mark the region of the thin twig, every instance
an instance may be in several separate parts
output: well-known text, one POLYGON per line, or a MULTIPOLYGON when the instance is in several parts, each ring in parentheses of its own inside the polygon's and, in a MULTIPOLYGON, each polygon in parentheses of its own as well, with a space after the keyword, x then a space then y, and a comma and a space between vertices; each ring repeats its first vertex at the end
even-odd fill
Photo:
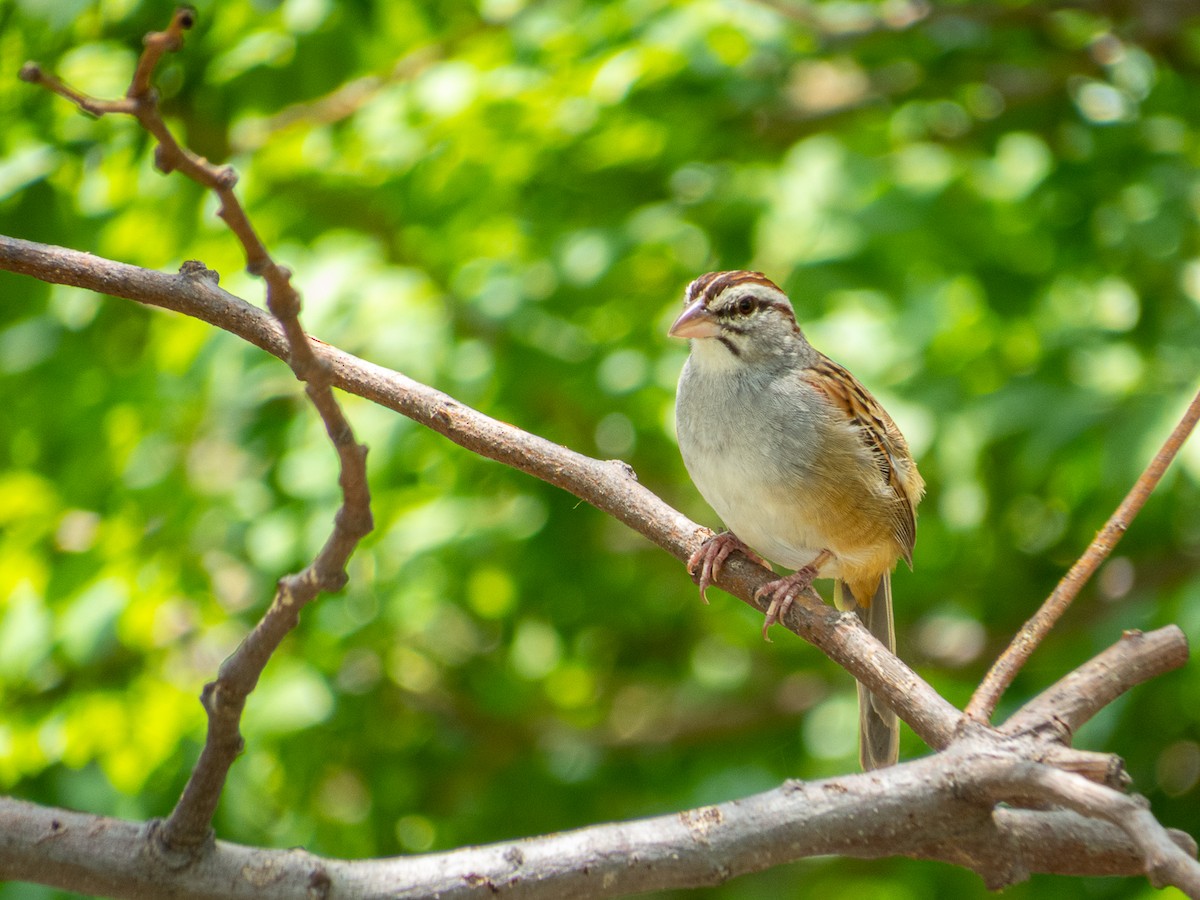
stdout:
POLYGON ((1159 482, 1168 467, 1200 419, 1200 392, 1198 392, 1181 419, 1128 494, 1083 554, 1063 578, 1035 615, 1029 619, 991 668, 973 695, 965 711, 966 716, 981 722, 989 722, 1000 699, 1024 664, 1067 609, 1079 592, 1115 547, 1159 482))
MULTIPOLYGON (((216 193, 220 201, 219 214, 243 246, 248 271, 265 279, 267 306, 281 328, 287 345, 286 359, 321 418, 338 455, 343 501, 325 546, 303 571, 280 578, 272 604, 252 631, 220 668, 216 679, 205 686, 201 699, 209 718, 206 741, 190 779, 170 816, 155 829, 159 844, 168 855, 181 850, 186 857, 205 844, 211 837, 211 824, 229 769, 243 747, 239 724, 246 700, 276 648, 297 623, 300 610, 321 592, 341 590, 347 579, 345 565, 359 542, 373 528, 365 465, 366 447, 357 443, 332 391, 329 364, 316 356, 299 320, 300 296, 291 283, 291 272, 274 261, 253 228, 233 189, 238 177, 230 166, 216 166, 177 143, 163 119, 151 80, 162 57, 183 47, 183 33, 195 24, 195 12, 189 8, 177 8, 166 31, 149 33, 124 100, 107 101, 90 98, 29 62, 21 70, 23 80, 40 84, 95 116, 117 113, 132 115, 156 139, 155 164, 163 173, 178 172, 216 193)), ((188 271, 192 277, 209 274, 194 264, 188 271)))
POLYGON ((19 71, 19 78, 29 83, 39 85, 66 99, 88 114, 99 117, 109 113, 135 114, 135 105, 127 99, 105 100, 92 97, 76 90, 45 71, 35 62, 26 62, 19 71))

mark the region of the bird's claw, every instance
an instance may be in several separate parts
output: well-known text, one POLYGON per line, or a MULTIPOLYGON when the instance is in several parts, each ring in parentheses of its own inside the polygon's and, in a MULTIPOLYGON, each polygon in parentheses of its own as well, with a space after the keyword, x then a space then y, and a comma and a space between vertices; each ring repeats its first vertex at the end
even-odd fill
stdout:
POLYGON ((769 630, 772 625, 780 623, 800 593, 809 589, 817 573, 815 569, 807 566, 786 577, 766 583, 755 592, 756 599, 770 598, 762 629, 762 636, 765 641, 770 642, 769 630))
MULTIPOLYGON (((772 625, 781 622, 798 595, 810 589, 821 568, 833 555, 824 549, 814 560, 786 577, 769 581, 756 590, 755 599, 769 601, 761 634, 770 643, 769 630, 772 625)), ((708 539, 688 558, 688 571, 698 583, 701 599, 708 604, 706 593, 708 587, 714 584, 728 558, 735 552, 739 552, 770 571, 770 565, 731 532, 723 532, 708 539)))
POLYGON ((687 565, 689 573, 697 581, 701 598, 705 605, 709 602, 706 595, 707 588, 714 584, 729 556, 736 551, 741 553, 764 567, 769 568, 764 559, 752 550, 731 532, 723 532, 708 539, 689 557, 687 565))
POLYGON ((766 583, 755 592, 755 598, 759 600, 770 598, 762 629, 763 640, 771 642, 768 632, 771 626, 781 622, 799 594, 811 589, 813 581, 818 576, 821 566, 833 556, 829 551, 822 551, 813 561, 788 576, 766 583))

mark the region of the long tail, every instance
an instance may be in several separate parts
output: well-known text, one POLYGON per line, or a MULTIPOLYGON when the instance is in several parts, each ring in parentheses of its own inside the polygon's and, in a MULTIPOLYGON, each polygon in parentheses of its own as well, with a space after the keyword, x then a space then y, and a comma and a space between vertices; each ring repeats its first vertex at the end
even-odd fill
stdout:
MULTIPOLYGON (((892 765, 898 761, 899 722, 895 713, 860 683, 858 689, 860 720, 860 743, 859 754, 861 767, 867 771, 892 765)), ((870 607, 857 606, 855 610, 870 632, 893 653, 896 647, 889 573, 881 579, 870 607)), ((849 596, 849 589, 839 585, 839 593, 849 596)))

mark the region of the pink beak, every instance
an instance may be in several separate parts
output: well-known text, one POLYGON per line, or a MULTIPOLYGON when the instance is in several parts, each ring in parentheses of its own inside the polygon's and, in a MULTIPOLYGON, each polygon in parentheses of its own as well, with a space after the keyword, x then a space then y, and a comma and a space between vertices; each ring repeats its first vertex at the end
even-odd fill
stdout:
POLYGON ((715 316, 707 309, 702 299, 694 302, 683 311, 670 328, 668 332, 669 336, 680 338, 710 338, 718 335, 720 328, 715 316))

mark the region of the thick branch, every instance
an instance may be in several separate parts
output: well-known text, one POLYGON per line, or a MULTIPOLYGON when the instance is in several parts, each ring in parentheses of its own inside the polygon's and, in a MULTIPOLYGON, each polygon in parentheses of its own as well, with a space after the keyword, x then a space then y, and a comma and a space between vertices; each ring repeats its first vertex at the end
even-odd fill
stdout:
MULTIPOLYGON (((1134 844, 1119 827, 1060 811, 989 810, 991 805, 965 800, 975 772, 994 780, 1010 764, 989 755, 949 753, 872 773, 805 784, 795 783, 738 801, 652 818, 597 826, 541 837, 414 857, 359 861, 325 860, 300 850, 259 850, 220 841, 195 866, 174 869, 153 852, 147 826, 0 798, 0 878, 30 880, 115 897, 171 896, 191 900, 223 900, 342 896, 360 898, 475 897, 503 890, 506 896, 525 898, 603 898, 643 891, 710 885, 796 859, 832 854, 869 859, 898 854, 971 867, 996 889, 1040 872, 1076 875, 1135 875, 1143 870, 1134 844)), ((1181 854, 1196 851, 1188 836, 1174 832, 1181 854)))
POLYGON ((1173 884, 1191 897, 1200 897, 1200 868, 1196 864, 1194 846, 1186 851, 1168 830, 1161 825, 1150 810, 1148 801, 1138 795, 1131 796, 1105 789, 1078 775, 1043 766, 1037 772, 1038 801, 1042 802, 1051 797, 1070 809, 1090 818, 1105 819, 1126 832, 1144 863, 1145 870, 1152 885, 1159 889, 1173 884))
POLYGON ((1141 796, 1129 795, 1103 787, 1080 775, 1043 765, 1026 763, 1007 767, 1000 765, 979 772, 978 784, 967 786, 969 791, 978 787, 995 800, 1009 802, 1020 799, 1038 806, 1052 802, 1094 821, 1105 820, 1124 831, 1134 846, 1152 885, 1159 888, 1174 884, 1192 898, 1200 898, 1200 865, 1196 865, 1196 843, 1180 841, 1178 834, 1163 827, 1150 811, 1148 802, 1141 796))

